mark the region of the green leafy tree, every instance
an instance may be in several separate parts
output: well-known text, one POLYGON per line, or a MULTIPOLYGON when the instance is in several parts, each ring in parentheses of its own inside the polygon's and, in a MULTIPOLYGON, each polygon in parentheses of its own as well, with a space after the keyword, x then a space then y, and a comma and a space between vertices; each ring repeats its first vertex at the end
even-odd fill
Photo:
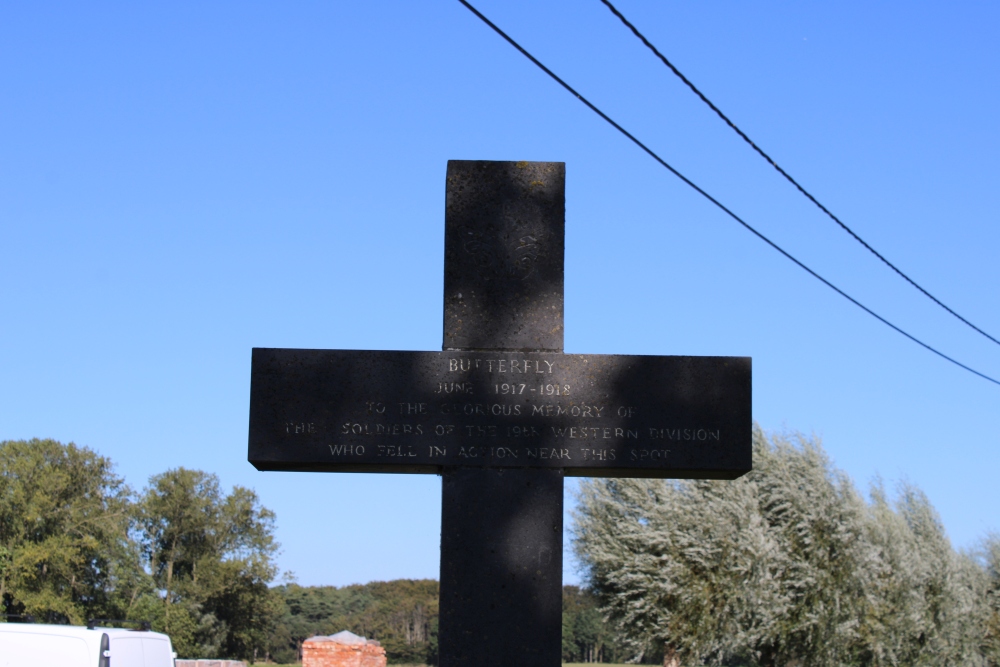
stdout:
POLYGON ((396 580, 343 587, 303 587, 292 584, 275 587, 274 591, 282 598, 284 611, 279 622, 272 632, 269 653, 273 659, 287 662, 299 659, 302 642, 311 636, 332 634, 345 629, 381 642, 390 662, 437 664, 438 581, 430 580, 396 580))
POLYGON ((251 660, 265 653, 270 629, 278 616, 280 605, 267 585, 277 572, 273 559, 278 546, 273 538, 275 514, 260 505, 255 492, 237 485, 230 494, 224 494, 215 475, 200 471, 178 468, 152 477, 140 501, 140 513, 144 547, 157 588, 161 591, 160 612, 147 603, 146 610, 154 615, 155 625, 175 638, 178 653, 195 657, 223 656, 251 660))
POLYGON ((210 610, 226 629, 221 644, 221 655, 255 660, 266 656, 270 633, 282 610, 280 599, 268 588, 268 582, 274 575, 274 566, 251 559, 233 559, 221 563, 215 573, 217 584, 211 588, 212 592, 205 600, 204 607, 210 610))
POLYGON ((84 447, 47 440, 34 439, 29 441, 0 441, 0 602, 8 613, 28 613, 40 618, 81 623, 88 617, 122 617, 143 591, 149 589, 149 581, 142 569, 136 544, 129 535, 133 520, 129 489, 114 472, 111 461, 84 447))
POLYGON ((616 662, 621 651, 616 644, 616 638, 611 628, 605 623, 596 597, 588 591, 572 585, 565 585, 563 589, 562 624, 563 662, 616 662))
POLYGON ((217 478, 207 473, 180 468, 153 477, 141 501, 141 518, 146 551, 157 587, 163 592, 164 611, 163 616, 164 631, 170 633, 170 609, 182 596, 180 589, 198 590, 198 565, 213 557, 211 534, 218 530, 221 495, 217 478))

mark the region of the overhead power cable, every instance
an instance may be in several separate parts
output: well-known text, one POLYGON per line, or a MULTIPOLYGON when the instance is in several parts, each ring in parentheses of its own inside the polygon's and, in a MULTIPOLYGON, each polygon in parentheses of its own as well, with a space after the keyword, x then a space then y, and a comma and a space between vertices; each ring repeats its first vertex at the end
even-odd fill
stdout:
POLYGON ((855 299, 797 259, 757 230, 712 196, 669 164, 554 73, 474 7, 466 0, 457 0, 476 16, 550 77, 609 124, 630 140, 670 172, 745 228, 812 276, 867 313, 907 338, 942 358, 992 383, 1000 385, 1000 381, 976 370, 943 353, 900 328, 855 299))
POLYGON ((801 193, 852 237, 896 273, 931 300, 956 318, 993 342, 1000 345, 1000 341, 972 323, 930 293, 877 251, 819 201, 779 165, 753 141, 711 101, 672 63, 608 0, 600 0, 649 49, 685 84, 750 146, 801 193))

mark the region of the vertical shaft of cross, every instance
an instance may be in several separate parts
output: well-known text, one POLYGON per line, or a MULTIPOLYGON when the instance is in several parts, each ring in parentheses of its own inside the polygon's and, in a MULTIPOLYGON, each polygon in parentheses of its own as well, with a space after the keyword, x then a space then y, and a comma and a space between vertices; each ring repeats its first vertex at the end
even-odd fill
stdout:
POLYGON ((441 590, 439 624, 439 665, 443 667, 558 667, 561 662, 562 544, 563 475, 561 470, 457 468, 442 474, 441 590))
MULTIPOLYGON (((563 470, 455 468, 442 474, 441 596, 440 600, 439 651, 441 667, 558 667, 561 662, 562 542, 563 470)), ((510 350, 563 352, 564 163, 449 161, 447 174, 444 332, 443 349, 489 352, 498 355, 510 350)))

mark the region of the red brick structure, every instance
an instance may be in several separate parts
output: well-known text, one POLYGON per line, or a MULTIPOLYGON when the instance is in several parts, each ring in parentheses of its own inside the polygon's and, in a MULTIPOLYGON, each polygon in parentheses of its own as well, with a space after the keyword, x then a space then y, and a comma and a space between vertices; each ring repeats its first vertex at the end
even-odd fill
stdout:
POLYGON ((386 667, 387 661, 384 649, 375 641, 365 639, 346 631, 331 636, 318 636, 305 640, 302 646, 302 667, 386 667))

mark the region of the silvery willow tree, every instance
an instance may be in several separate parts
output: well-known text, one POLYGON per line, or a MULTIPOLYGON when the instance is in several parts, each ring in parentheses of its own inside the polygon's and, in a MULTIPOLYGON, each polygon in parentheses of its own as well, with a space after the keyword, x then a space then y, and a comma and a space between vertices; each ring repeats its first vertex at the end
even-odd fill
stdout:
POLYGON ((844 473, 834 468, 817 441, 801 437, 768 436, 754 428, 754 471, 736 481, 595 479, 582 483, 575 521, 574 549, 585 570, 586 585, 598 596, 604 614, 636 661, 663 654, 665 664, 762 665, 987 665, 996 660, 1000 631, 1000 546, 993 538, 980 558, 954 552, 928 499, 914 486, 903 485, 893 501, 877 482, 867 502, 844 473))
POLYGON ((986 596, 986 631, 983 638, 983 652, 990 660, 992 665, 1000 665, 1000 534, 993 533, 985 540, 981 555, 981 562, 987 573, 988 578, 986 596))

